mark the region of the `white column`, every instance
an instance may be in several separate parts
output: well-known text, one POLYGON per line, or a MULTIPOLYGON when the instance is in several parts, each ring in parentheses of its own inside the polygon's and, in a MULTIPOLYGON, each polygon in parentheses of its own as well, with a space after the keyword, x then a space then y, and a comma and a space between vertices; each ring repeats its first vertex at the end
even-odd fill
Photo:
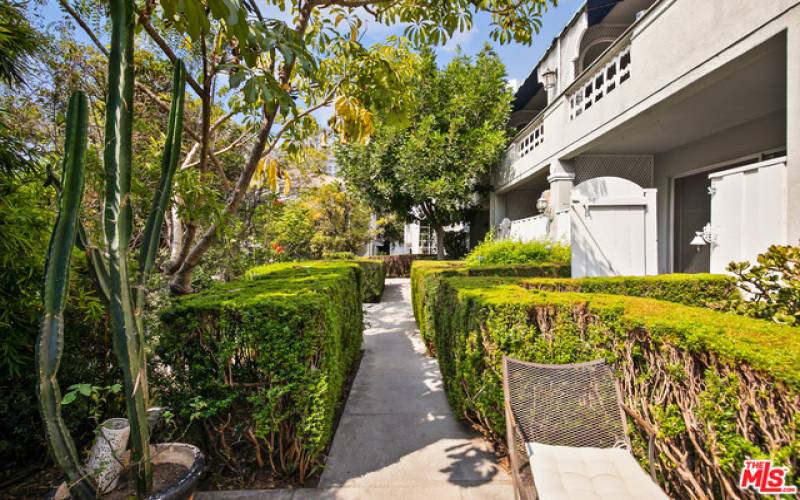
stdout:
POLYGON ((490 193, 490 225, 493 226, 500 224, 506 216, 506 196, 504 195, 492 192, 494 193, 490 193))
POLYGON ((569 224, 569 217, 559 217, 558 214, 569 211, 570 207, 571 192, 575 175, 573 166, 570 161, 562 160, 555 160, 550 166, 550 174, 547 179, 550 184, 550 209, 549 209, 551 221, 549 229, 549 235, 551 240, 557 240, 569 234, 569 227, 559 227, 559 223, 564 224, 569 224))
POLYGON ((550 203, 552 215, 569 209, 571 192, 575 175, 571 162, 564 160, 557 160, 550 164, 550 174, 547 179, 550 184, 550 203))
POLYGON ((788 244, 796 245, 800 239, 800 25, 794 24, 787 31, 787 161, 787 234, 788 244))

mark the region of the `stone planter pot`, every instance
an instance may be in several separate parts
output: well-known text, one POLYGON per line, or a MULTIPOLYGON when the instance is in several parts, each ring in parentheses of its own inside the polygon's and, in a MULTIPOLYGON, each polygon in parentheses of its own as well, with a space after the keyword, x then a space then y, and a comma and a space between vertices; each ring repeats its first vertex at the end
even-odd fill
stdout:
POLYGON ((128 442, 130 431, 128 420, 124 418, 113 418, 106 421, 100 426, 100 430, 91 451, 90 457, 86 465, 86 471, 94 477, 101 493, 109 492, 116 488, 123 466, 122 461, 128 442))
MULTIPOLYGON (((150 446, 152 462, 155 466, 166 463, 177 464, 187 468, 186 472, 166 487, 149 495, 148 500, 184 500, 191 499, 196 489, 205 465, 205 457, 197 447, 182 443, 164 443, 150 446)), ((66 484, 62 483, 51 495, 50 499, 59 500, 70 498, 66 484)), ((123 455, 123 465, 127 466, 129 462, 129 451, 123 455)))

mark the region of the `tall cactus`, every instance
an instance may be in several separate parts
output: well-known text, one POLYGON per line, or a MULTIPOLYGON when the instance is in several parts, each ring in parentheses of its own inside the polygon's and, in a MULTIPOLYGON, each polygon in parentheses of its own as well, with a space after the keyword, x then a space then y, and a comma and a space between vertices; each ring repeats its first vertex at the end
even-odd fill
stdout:
POLYGON ((94 498, 95 489, 90 478, 84 476, 76 448, 61 415, 61 395, 57 378, 63 348, 64 328, 63 315, 68 291, 71 250, 76 241, 84 183, 84 161, 87 137, 88 103, 84 92, 75 92, 70 98, 67 116, 65 146, 61 184, 62 188, 59 198, 59 211, 50 240, 46 261, 43 295, 44 310, 39 337, 36 346, 36 363, 38 371, 38 396, 47 439, 55 462, 64 472, 72 487, 71 492, 79 498, 94 498))
POLYGON ((86 143, 87 107, 85 94, 76 93, 71 100, 68 117, 66 150, 60 211, 50 244, 45 285, 45 314, 37 349, 37 365, 39 369, 39 398, 48 439, 56 462, 64 471, 72 486, 71 493, 80 498, 93 498, 96 490, 92 479, 83 475, 76 449, 61 416, 61 398, 57 380, 57 373, 63 346, 63 315, 71 250, 75 244, 86 251, 99 289, 108 303, 115 353, 123 373, 128 418, 130 427, 131 459, 138 498, 145 498, 153 490, 146 408, 148 398, 144 332, 140 309, 144 306, 144 286, 153 266, 181 148, 186 72, 182 61, 177 61, 174 72, 172 101, 162 162, 161 176, 144 232, 144 241, 138 258, 139 271, 135 281, 136 291, 134 296, 129 266, 129 246, 132 232, 131 177, 133 107, 133 78, 134 6, 132 0, 110 0, 112 30, 106 110, 104 164, 105 175, 104 225, 107 255, 89 244, 79 220, 84 175, 83 162, 86 143))
POLYGON ((110 291, 109 310, 114 349, 123 373, 127 413, 130 427, 131 463, 138 496, 145 497, 152 490, 152 467, 150 456, 146 408, 146 366, 144 356, 144 347, 138 334, 131 287, 129 263, 129 246, 132 229, 132 213, 130 189, 131 181, 132 141, 134 83, 134 0, 110 0, 111 33, 106 110, 104 163, 105 179, 104 224, 108 257, 109 285, 110 291))

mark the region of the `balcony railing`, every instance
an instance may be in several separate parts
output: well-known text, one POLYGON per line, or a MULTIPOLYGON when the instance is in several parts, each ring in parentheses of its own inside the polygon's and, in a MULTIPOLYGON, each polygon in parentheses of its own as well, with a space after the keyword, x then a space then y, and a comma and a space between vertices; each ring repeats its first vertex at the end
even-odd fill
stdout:
POLYGON ((630 44, 623 48, 607 63, 590 74, 586 82, 573 93, 567 96, 569 104, 569 120, 575 119, 604 97, 612 92, 623 83, 631 77, 631 61, 630 44))
POLYGON ((506 154, 506 160, 509 164, 518 159, 523 158, 531 153, 543 144, 544 140, 544 117, 542 113, 538 113, 540 114, 530 122, 517 136, 509 147, 506 154))
POLYGON ((545 215, 538 215, 523 219, 512 221, 510 227, 509 238, 513 240, 526 242, 536 240, 545 240, 548 238, 549 218, 545 215))

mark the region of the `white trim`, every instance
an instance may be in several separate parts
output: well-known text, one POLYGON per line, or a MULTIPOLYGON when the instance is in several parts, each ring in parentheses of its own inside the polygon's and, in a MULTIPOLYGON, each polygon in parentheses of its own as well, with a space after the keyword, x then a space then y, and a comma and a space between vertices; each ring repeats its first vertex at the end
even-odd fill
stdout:
POLYGON ((550 174, 547 178, 548 183, 552 183, 556 181, 573 181, 575 177, 575 173, 561 172, 550 174))
POLYGON ((729 175, 736 173, 748 171, 772 165, 777 164, 785 164, 787 161, 787 157, 785 156, 750 164, 749 164, 731 169, 712 173, 708 175, 708 179, 712 179, 729 175))

